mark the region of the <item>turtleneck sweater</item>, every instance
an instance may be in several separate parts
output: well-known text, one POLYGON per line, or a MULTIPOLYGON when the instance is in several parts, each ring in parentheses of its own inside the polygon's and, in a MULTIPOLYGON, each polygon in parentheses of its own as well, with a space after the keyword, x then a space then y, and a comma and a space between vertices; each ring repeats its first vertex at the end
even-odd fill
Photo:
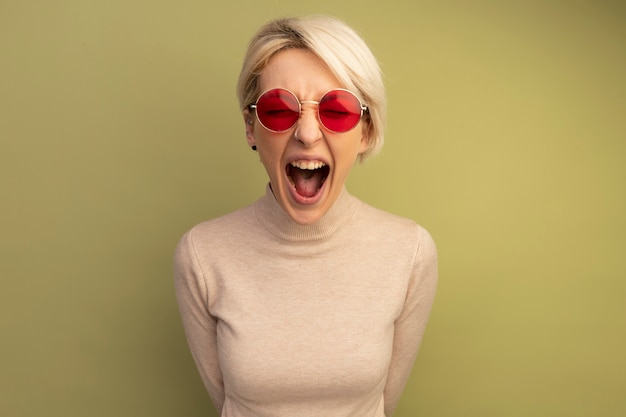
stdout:
POLYGON ((268 187, 265 195, 250 206, 195 226, 183 236, 175 252, 175 288, 183 325, 191 352, 205 386, 221 417, 391 417, 409 376, 431 311, 437 283, 437 255, 434 242, 427 231, 412 221, 371 207, 343 190, 332 208, 316 223, 304 226, 294 222, 280 206, 268 187))

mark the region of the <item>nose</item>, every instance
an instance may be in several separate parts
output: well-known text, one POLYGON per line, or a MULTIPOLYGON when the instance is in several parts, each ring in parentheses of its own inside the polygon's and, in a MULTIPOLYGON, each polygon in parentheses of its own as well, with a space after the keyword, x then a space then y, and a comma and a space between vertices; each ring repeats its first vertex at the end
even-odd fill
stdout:
POLYGON ((321 140, 323 136, 319 120, 317 114, 317 105, 312 104, 303 106, 300 117, 297 123, 297 127, 294 133, 295 138, 306 147, 311 147, 321 140))

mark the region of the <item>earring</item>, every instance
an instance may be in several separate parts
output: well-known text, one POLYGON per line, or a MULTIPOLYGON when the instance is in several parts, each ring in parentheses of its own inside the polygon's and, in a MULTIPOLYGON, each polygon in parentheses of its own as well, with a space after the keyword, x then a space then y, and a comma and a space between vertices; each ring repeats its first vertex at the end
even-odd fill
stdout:
POLYGON ((257 149, 256 145, 254 145, 250 148, 254 151, 258 150, 257 149))

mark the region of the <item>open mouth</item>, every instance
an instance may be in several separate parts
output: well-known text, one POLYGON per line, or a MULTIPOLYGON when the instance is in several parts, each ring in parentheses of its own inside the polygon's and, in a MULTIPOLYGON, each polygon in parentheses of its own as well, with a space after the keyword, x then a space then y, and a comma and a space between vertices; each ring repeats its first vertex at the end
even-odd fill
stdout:
POLYGON ((313 161, 301 160, 292 162, 286 166, 286 173, 290 182, 294 187, 297 194, 303 197, 308 198, 316 196, 322 187, 328 176, 330 171, 330 167, 321 161, 313 161))

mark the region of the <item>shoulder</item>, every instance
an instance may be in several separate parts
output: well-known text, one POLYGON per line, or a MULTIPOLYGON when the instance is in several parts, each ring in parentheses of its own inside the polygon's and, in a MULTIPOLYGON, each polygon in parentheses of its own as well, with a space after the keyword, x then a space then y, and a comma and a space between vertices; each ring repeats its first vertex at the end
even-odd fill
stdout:
POLYGON ((179 241, 175 253, 177 258, 186 258, 193 257, 199 253, 213 253, 226 249, 242 239, 245 234, 250 232, 255 227, 254 213, 250 206, 246 207, 200 223, 195 225, 185 233, 179 241))
POLYGON ((402 244, 414 247, 417 250, 436 251, 435 247, 435 243, 429 231, 412 219, 400 216, 372 206, 364 202, 360 201, 360 207, 357 213, 357 222, 363 227, 367 228, 369 233, 380 239, 387 239, 392 240, 398 244, 402 244))
POLYGON ((232 235, 249 229, 255 223, 253 210, 248 206, 237 210, 209 220, 197 224, 185 233, 182 240, 189 240, 197 244, 201 243, 207 239, 211 241, 215 239, 225 239, 232 235))
POLYGON ((192 227, 187 233, 200 237, 206 234, 229 232, 248 227, 252 223, 254 222, 254 214, 251 205, 237 210, 209 220, 200 223, 192 227))

